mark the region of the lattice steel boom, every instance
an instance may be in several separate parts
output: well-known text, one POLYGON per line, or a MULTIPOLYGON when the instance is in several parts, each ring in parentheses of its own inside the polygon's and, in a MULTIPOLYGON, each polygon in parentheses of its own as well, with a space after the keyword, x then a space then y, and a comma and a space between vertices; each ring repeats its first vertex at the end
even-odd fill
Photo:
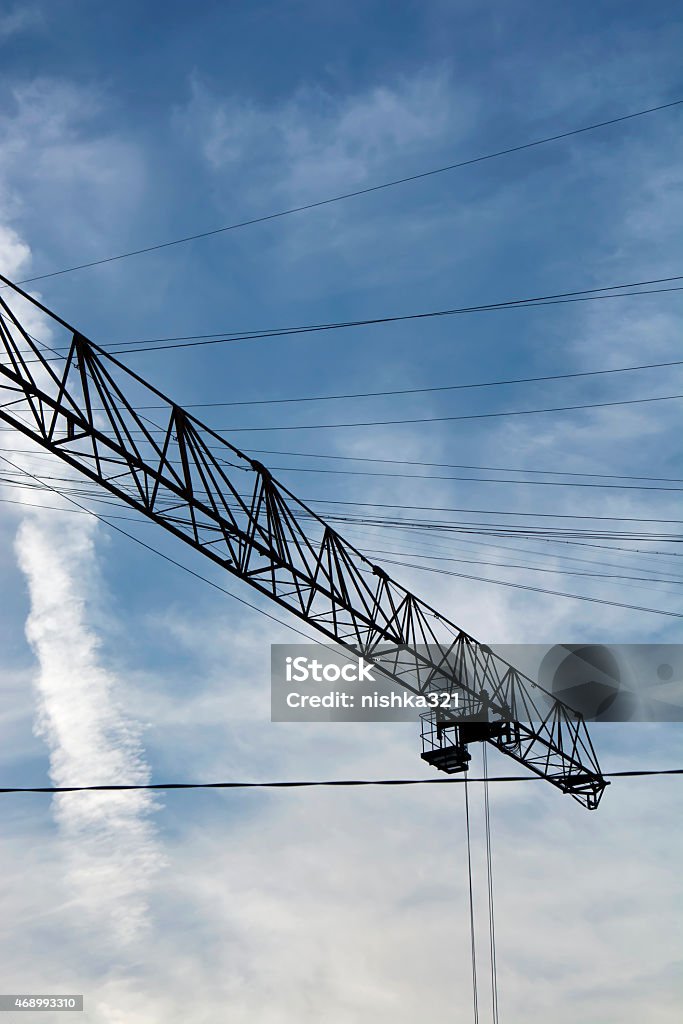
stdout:
POLYGON ((384 674, 417 693, 457 689, 465 698, 464 711, 428 718, 423 738, 423 759, 447 772, 467 769, 467 743, 483 739, 590 808, 596 808, 606 785, 582 716, 563 704, 395 581, 350 544, 258 462, 250 458, 0 274, 8 289, 0 299, 0 419, 59 457, 63 461, 343 647, 377 665, 384 674), (37 310, 48 318, 51 331, 65 338, 64 355, 38 345, 21 324, 37 310), (155 423, 141 410, 153 403, 155 423))

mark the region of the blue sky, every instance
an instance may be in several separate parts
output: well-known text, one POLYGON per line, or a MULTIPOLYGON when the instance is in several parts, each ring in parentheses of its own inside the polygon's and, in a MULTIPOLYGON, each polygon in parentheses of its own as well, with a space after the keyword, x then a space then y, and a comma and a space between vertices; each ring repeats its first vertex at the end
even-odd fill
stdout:
MULTIPOLYGON (((357 189, 681 98, 683 26, 675 5, 406 3, 92 4, 0 3, 0 271, 24 279, 357 189)), ((462 799, 444 786, 434 792, 168 796, 158 799, 7 797, 0 861, 6 884, 2 990, 84 991, 87 1021, 112 1022, 247 1020, 406 1021, 448 1009, 469 1020, 462 799)), ((397 315, 677 275, 681 269, 681 111, 673 109, 531 150, 275 221, 34 283, 39 299, 100 343, 397 315)), ((414 729, 402 725, 274 725, 269 722, 269 645, 294 635, 82 516, 1 505, 2 779, 16 785, 70 779, 418 776, 422 774, 414 729)), ((262 455, 305 499, 492 510, 509 524, 513 512, 681 519, 677 493, 419 478, 328 474, 323 469, 373 470, 372 463, 330 461, 325 455, 515 468, 514 479, 532 480, 525 470, 680 477, 680 402, 516 418, 325 430, 239 432, 239 428, 434 417, 681 394, 679 367, 637 373, 475 390, 305 404, 211 408, 201 414, 242 447, 321 456, 262 455)), ((680 784, 661 780, 612 786, 596 815, 534 785, 493 792, 502 1005, 510 1019, 671 1024, 680 1014, 679 833, 671 826, 680 784)), ((680 358, 680 297, 675 293, 358 328, 348 331, 129 355, 130 366, 182 403, 223 402, 424 387, 610 368, 680 358)), ((673 544, 664 557, 627 540, 617 552, 530 539, 419 535, 349 524, 348 538, 363 548, 451 558, 453 571, 683 613, 678 584, 566 576, 568 570, 680 576, 673 544)), ((398 567, 395 576, 475 635, 490 642, 680 642, 679 619, 398 567)), ((607 768, 679 764, 679 729, 633 725, 597 730, 596 746, 607 768)), ((131 532, 249 600, 248 590, 142 522, 131 532)), ((57 472, 49 457, 23 454, 22 466, 41 474, 57 472)), ((3 499, 35 497, 3 482, 3 499)), ((492 476, 434 468, 431 475, 492 476)))

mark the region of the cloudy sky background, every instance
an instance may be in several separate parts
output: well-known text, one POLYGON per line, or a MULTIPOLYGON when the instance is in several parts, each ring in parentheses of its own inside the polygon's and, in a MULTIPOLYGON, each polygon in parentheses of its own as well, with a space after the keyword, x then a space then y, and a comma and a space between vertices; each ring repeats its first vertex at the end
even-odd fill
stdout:
MULTIPOLYGON (((576 4, 564 11, 538 4, 430 4, 202 4, 189 14, 185 4, 93 6, 70 2, 0 4, 0 270, 23 279, 420 171, 679 98, 683 27, 673 5, 576 4)), ((434 1013, 471 1020, 462 792, 456 786, 418 789, 104 796, 5 796, 0 861, 4 883, 1 991, 83 992, 93 1022, 403 1021, 434 1013)), ((33 284, 41 299, 99 343, 400 314, 681 274, 682 114, 673 110, 466 169, 266 224, 33 284)), ((83 515, 16 506, 14 500, 61 506, 61 499, 3 484, 0 505, 2 779, 6 785, 111 781, 423 776, 415 730, 405 725, 274 725, 269 722, 269 644, 297 637, 83 515)), ((614 784, 594 815, 541 784, 492 787, 501 1020, 671 1024, 681 1018, 680 783, 663 779, 614 784)), ((674 294, 522 310, 130 356, 130 365, 183 404, 383 390, 581 371, 680 358, 680 298, 674 294)), ((683 393, 674 369, 541 384, 304 405, 206 409, 204 418, 246 448, 514 468, 516 481, 529 469, 679 477, 680 403, 674 402, 524 418, 335 430, 239 433, 239 428, 441 416, 683 393)), ((415 536, 351 525, 348 539, 368 549, 456 559, 441 564, 459 572, 683 614, 679 579, 678 557, 495 538, 415 536), (547 570, 609 572, 656 578, 647 582, 565 575, 547 570)), ((269 454, 261 458, 303 498, 468 509, 555 513, 681 519, 678 493, 330 474, 301 469, 372 469, 373 465, 269 454)), ((475 635, 491 642, 681 642, 680 619, 398 567, 393 574, 475 635)), ((594 728, 605 769, 680 765, 680 729, 630 725, 594 728)), ((258 597, 149 525, 124 523, 135 535, 264 608, 258 597)), ((3 430, 0 453, 38 474, 57 473, 58 464, 3 430)), ((480 895, 484 890, 480 799, 475 792, 475 866, 480 895)), ((482 988, 486 983, 484 905, 480 900, 482 988)), ((436 469, 431 475, 489 475, 436 469)))

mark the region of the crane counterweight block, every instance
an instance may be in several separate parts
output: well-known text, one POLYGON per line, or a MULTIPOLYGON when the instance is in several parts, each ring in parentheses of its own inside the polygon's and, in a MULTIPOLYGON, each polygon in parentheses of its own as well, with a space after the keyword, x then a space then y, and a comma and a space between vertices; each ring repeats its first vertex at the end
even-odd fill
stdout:
POLYGON ((400 584, 347 541, 264 467, 249 457, 27 293, 0 275, 6 289, 0 297, 0 419, 95 483, 356 656, 361 655, 392 680, 418 694, 460 691, 464 701, 461 718, 430 722, 428 742, 423 731, 423 759, 446 772, 465 770, 469 762, 468 743, 485 741, 588 808, 596 808, 606 786, 583 718, 400 584), (20 313, 29 304, 45 318, 51 334, 50 347, 38 344, 22 325, 20 313), (160 410, 151 421, 141 410, 151 404, 160 410))

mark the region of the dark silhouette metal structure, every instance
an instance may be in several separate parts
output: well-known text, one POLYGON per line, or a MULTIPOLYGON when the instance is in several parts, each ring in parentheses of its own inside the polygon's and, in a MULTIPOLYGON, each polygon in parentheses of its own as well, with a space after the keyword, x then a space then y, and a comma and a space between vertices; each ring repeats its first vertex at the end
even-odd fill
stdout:
POLYGON ((485 741, 592 810, 597 807, 606 785, 583 718, 395 581, 346 540, 257 461, 242 452, 35 299, 0 275, 6 287, 0 295, 0 419, 101 487, 354 654, 364 657, 390 678, 420 695, 457 688, 462 700, 458 712, 431 712, 423 718, 423 760, 446 773, 468 769, 470 743, 485 741), (54 349, 37 343, 23 326, 37 315, 48 317, 54 349))

